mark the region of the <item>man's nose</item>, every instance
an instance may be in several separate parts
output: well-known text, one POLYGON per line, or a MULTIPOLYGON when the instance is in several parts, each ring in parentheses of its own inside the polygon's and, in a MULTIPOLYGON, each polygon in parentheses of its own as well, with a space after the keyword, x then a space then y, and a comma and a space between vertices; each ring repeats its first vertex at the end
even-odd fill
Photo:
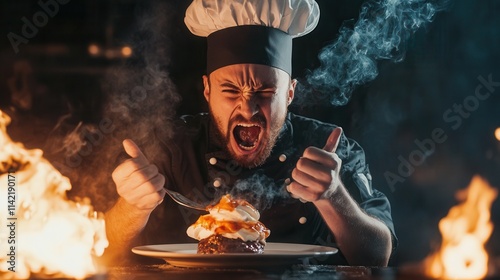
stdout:
POLYGON ((258 113, 258 104, 253 96, 249 95, 251 96, 243 96, 241 97, 241 101, 240 108, 242 116, 248 119, 249 119, 258 113))

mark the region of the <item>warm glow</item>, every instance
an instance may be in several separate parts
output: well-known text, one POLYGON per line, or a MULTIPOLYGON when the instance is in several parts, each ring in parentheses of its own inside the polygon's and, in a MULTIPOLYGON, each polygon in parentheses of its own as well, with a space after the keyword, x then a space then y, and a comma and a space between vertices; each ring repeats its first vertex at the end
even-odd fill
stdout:
POLYGON ((76 202, 67 199, 66 192, 71 189, 69 179, 60 174, 42 155, 42 151, 38 149, 26 150, 22 144, 13 142, 6 132, 6 127, 10 122, 10 118, 0 110, 0 220, 3 225, 10 218, 17 218, 15 238, 8 238, 13 236, 5 225, 0 228, 0 279, 14 279, 27 278, 34 274, 56 277, 83 278, 99 272, 95 260, 95 256, 101 256, 108 243, 105 233, 104 219, 94 211, 88 200, 76 202), (16 207, 14 216, 7 211, 7 182, 13 175, 16 179, 16 207), (7 251, 7 245, 11 239, 15 240, 16 252, 15 272, 9 270, 7 251))
POLYGON ((98 55, 100 51, 99 47, 95 44, 91 44, 90 46, 89 44, 88 50, 89 54, 94 55, 92 56, 98 55))
POLYGON ((123 56, 127 57, 131 56, 132 52, 132 49, 130 47, 126 46, 122 47, 121 51, 123 56))
POLYGON ((439 225, 439 229, 442 235, 442 242, 440 250, 429 257, 425 260, 426 272, 428 276, 436 278, 457 279, 479 279, 487 276, 488 268, 488 255, 484 247, 493 230, 493 225, 490 221, 490 211, 491 205, 497 194, 497 190, 493 188, 484 180, 480 176, 475 176, 471 182, 467 189, 461 191, 457 194, 462 203, 451 208, 447 216, 440 221, 439 225))
POLYGON ((500 140, 500 127, 496 129, 495 132, 495 137, 499 142, 500 140))

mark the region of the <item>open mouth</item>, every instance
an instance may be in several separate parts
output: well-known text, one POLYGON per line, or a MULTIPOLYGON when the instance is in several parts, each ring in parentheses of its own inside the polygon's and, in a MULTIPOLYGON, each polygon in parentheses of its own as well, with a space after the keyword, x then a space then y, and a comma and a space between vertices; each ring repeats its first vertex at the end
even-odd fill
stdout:
POLYGON ((258 125, 254 124, 237 124, 233 130, 233 135, 238 145, 241 149, 249 151, 254 149, 258 142, 260 133, 262 128, 258 125))

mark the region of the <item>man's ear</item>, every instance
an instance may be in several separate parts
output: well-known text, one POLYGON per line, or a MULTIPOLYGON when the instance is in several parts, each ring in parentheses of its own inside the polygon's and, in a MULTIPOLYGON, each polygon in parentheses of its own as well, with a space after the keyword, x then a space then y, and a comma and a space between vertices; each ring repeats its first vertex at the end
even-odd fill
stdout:
POLYGON ((205 98, 207 102, 209 101, 210 89, 209 77, 207 75, 203 75, 202 79, 203 79, 204 90, 203 93, 205 98))
POLYGON ((294 98, 294 94, 297 82, 297 80, 296 79, 292 79, 290 83, 290 88, 289 86, 287 101, 287 105, 290 105, 292 102, 294 98))

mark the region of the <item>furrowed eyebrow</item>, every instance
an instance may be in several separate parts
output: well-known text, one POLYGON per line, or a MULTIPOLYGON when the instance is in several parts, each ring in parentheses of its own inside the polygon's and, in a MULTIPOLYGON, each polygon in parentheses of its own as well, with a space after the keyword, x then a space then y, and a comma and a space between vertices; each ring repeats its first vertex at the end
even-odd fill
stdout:
POLYGON ((270 85, 264 84, 262 85, 261 85, 255 88, 257 90, 276 90, 277 87, 274 85, 268 84, 270 85))
POLYGON ((227 82, 223 83, 219 86, 221 87, 225 87, 234 89, 238 89, 238 86, 235 85, 231 83, 227 82))
MULTIPOLYGON (((256 91, 267 90, 271 90, 275 91, 276 90, 276 86, 271 84, 259 84, 261 85, 254 86, 253 85, 252 90, 256 91)), ((224 82, 219 86, 222 88, 227 88, 239 90, 240 88, 240 87, 230 82, 224 82)))

